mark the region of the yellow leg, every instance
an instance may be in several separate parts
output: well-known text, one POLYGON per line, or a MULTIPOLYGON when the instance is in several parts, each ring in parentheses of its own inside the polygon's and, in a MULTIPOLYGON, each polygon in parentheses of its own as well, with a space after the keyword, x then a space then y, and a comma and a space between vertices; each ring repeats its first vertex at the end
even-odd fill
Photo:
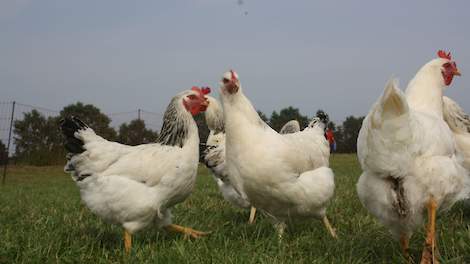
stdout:
POLYGON ((124 232, 124 240, 125 250, 126 254, 129 254, 131 249, 132 240, 132 236, 126 229, 124 232))
POLYGON ((249 220, 249 224, 253 224, 255 220, 256 213, 256 209, 255 207, 251 207, 249 220))
POLYGON ((436 228, 435 223, 436 217, 437 203, 432 196, 427 203, 428 221, 427 232, 424 249, 422 253, 421 264, 437 264, 439 263, 437 259, 436 252, 437 249, 435 237, 435 230, 436 228))
POLYGON ((333 238, 337 239, 337 236, 335 230, 331 225, 326 215, 325 215, 322 220, 325 226, 333 238))
POLYGON ((174 232, 184 234, 185 238, 191 237, 192 238, 199 238, 205 236, 209 234, 209 232, 206 232, 198 231, 188 227, 184 227, 179 225, 173 224, 166 226, 165 229, 170 232, 174 232))
POLYGON ((411 263, 411 258, 409 254, 409 238, 407 234, 401 234, 400 239, 400 244, 404 258, 407 260, 407 263, 411 263))

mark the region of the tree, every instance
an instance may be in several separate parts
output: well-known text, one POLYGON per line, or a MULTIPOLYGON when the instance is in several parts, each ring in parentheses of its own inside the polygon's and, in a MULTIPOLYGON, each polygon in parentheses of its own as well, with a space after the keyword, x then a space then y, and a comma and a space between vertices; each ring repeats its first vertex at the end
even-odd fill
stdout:
POLYGON ((32 110, 31 112, 25 113, 23 119, 15 121, 14 126, 14 137, 16 148, 16 152, 15 154, 20 161, 33 165, 45 165, 56 164, 63 161, 65 155, 62 143, 62 139, 58 127, 58 117, 50 117, 46 118, 36 110, 32 110))
POLYGON ((6 152, 6 147, 2 141, 0 139, 0 165, 1 165, 5 164, 8 157, 7 150, 6 152))
POLYGON ((357 152, 357 138, 363 121, 365 117, 359 117, 357 118, 353 116, 348 116, 341 126, 338 127, 337 133, 335 133, 335 136, 337 144, 337 151, 344 153, 353 153, 357 152))
POLYGON ((129 124, 125 123, 122 124, 119 129, 118 142, 128 145, 132 145, 133 146, 141 144, 155 142, 158 137, 158 133, 146 128, 145 121, 138 119, 134 119, 129 124))
POLYGON ((274 130, 279 131, 284 125, 286 123, 291 120, 296 120, 299 122, 301 129, 305 128, 308 124, 309 120, 308 117, 301 114, 298 108, 294 108, 291 106, 288 107, 283 109, 282 108, 278 115, 277 111, 273 111, 273 112, 270 119, 270 125, 274 130))
POLYGON ((111 120, 106 114, 102 113, 100 109, 90 104, 83 105, 80 101, 75 104, 71 104, 63 108, 59 115, 63 118, 67 116, 75 116, 82 120, 94 130, 96 134, 100 135, 106 139, 111 141, 116 139, 117 135, 116 131, 110 125, 111 120))

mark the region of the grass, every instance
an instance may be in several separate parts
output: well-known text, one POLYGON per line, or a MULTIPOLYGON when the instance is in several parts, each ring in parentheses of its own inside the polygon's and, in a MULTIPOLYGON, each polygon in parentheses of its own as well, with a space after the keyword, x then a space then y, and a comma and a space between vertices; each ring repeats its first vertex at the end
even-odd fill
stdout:
MULTIPOLYGON (((142 231, 133 237, 133 248, 130 256, 123 252, 122 228, 102 221, 81 205, 78 190, 68 175, 64 174, 61 167, 11 167, 5 186, 0 186, 0 263, 123 263, 270 263, 404 263, 398 243, 392 239, 387 230, 380 225, 362 207, 356 195, 355 184, 360 174, 360 168, 354 155, 333 155, 331 164, 336 176, 336 194, 328 210, 328 216, 338 232, 339 240, 332 240, 319 220, 303 221, 290 225, 282 243, 278 242, 275 231, 266 217, 259 214, 255 225, 247 225, 249 212, 231 207, 218 192, 215 184, 204 168, 200 169, 196 188, 190 198, 173 210, 174 222, 205 231, 212 231, 210 236, 197 240, 186 240, 181 236, 150 228, 142 231)), ((438 221, 438 243, 442 263, 470 263, 470 206, 458 203, 450 212, 440 213, 438 221)), ((411 240, 411 253, 415 261, 419 261, 424 238, 423 230, 418 230, 411 240)))

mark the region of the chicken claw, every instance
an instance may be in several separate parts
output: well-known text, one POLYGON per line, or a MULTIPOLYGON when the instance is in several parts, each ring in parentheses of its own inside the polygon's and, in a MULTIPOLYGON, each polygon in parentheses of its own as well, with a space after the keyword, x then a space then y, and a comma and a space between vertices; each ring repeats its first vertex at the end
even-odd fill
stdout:
POLYGON ((330 223, 326 215, 322 218, 322 220, 325 226, 329 232, 332 237, 336 239, 338 238, 335 230, 330 223))
POLYGON ((252 206, 250 212, 249 220, 249 224, 253 224, 255 220, 256 212, 256 208, 252 206))
POLYGON ((178 225, 174 224, 173 224, 166 226, 165 229, 170 232, 180 233, 183 234, 185 239, 192 238, 196 239, 205 236, 206 236, 211 233, 209 232, 205 232, 196 230, 191 228, 178 225))

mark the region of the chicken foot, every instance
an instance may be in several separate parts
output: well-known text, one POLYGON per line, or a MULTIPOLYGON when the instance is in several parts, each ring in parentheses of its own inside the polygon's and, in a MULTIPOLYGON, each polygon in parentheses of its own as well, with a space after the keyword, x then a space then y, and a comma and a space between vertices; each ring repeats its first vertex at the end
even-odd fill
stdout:
POLYGON ((252 206, 250 212, 249 220, 249 224, 253 224, 255 220, 256 212, 256 208, 252 206))
POLYGON ((170 232, 180 233, 184 235, 185 238, 190 238, 188 237, 195 238, 200 238, 209 234, 209 232, 204 232, 192 229, 192 228, 182 226, 174 224, 171 224, 167 226, 166 225, 165 229, 170 232))

